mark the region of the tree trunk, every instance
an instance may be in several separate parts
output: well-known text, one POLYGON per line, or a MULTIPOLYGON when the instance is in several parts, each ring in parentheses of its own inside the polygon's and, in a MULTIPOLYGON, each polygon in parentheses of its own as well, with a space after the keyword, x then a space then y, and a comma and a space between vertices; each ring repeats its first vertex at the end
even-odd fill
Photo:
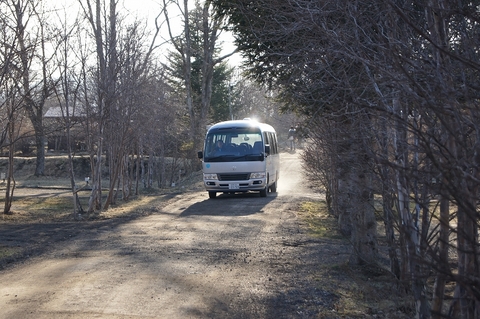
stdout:
MULTIPOLYGON (((385 229, 385 233, 388 246, 388 251, 390 263, 390 269, 397 279, 400 279, 401 274, 400 267, 400 263, 397 251, 398 247, 395 237, 395 231, 394 224, 395 218, 392 210, 394 201, 393 195, 391 192, 392 187, 387 184, 382 187, 382 202, 384 221, 385 229)), ((384 183, 388 183, 391 180, 388 176, 387 168, 383 168, 384 171, 383 175, 383 179, 384 183)))
POLYGON ((353 227, 351 217, 353 208, 351 204, 353 194, 351 192, 354 188, 353 182, 352 169, 353 162, 348 151, 351 146, 350 138, 347 136, 345 137, 340 137, 338 142, 338 151, 337 156, 338 160, 337 167, 337 185, 338 189, 336 193, 337 195, 336 201, 338 209, 337 214, 339 229, 343 235, 349 237, 351 236, 353 227))
POLYGON ((46 139, 44 134, 43 133, 43 129, 42 125, 39 125, 39 130, 35 129, 36 141, 36 151, 37 149, 36 157, 36 161, 35 176, 41 176, 45 175, 45 145, 46 139))
POLYGON ((73 211, 73 215, 75 220, 80 220, 82 215, 84 212, 79 199, 77 186, 75 182, 74 164, 71 147, 70 134, 70 130, 67 123, 67 138, 68 158, 69 174, 72 193, 73 211))
POLYGON ((447 278, 447 274, 451 271, 448 268, 449 263, 448 262, 449 236, 450 231, 449 220, 450 215, 449 208, 449 200, 443 196, 440 200, 440 217, 439 221, 440 223, 439 252, 438 254, 439 258, 438 265, 440 268, 436 275, 433 292, 432 309, 432 319, 439 319, 443 318, 442 313, 443 304, 445 292, 445 287, 447 278))
POLYGON ((350 237, 353 247, 353 251, 350 259, 350 263, 355 264, 376 264, 378 260, 377 235, 376 230, 377 226, 374 211, 372 187, 372 179, 369 164, 369 158, 365 152, 364 143, 363 138, 358 138, 359 134, 356 133, 365 123, 361 116, 346 119, 336 128, 342 132, 338 132, 337 151, 336 157, 338 161, 338 169, 337 173, 338 187, 338 222, 340 230, 343 235, 350 237))
POLYGON ((356 143, 352 143, 351 158, 356 160, 356 164, 353 164, 351 168, 351 178, 352 182, 350 191, 351 197, 349 204, 351 211, 350 217, 352 226, 351 239, 354 251, 350 258, 350 263, 359 265, 366 264, 377 265, 378 261, 377 232, 377 226, 373 201, 372 182, 370 170, 368 163, 367 156, 363 150, 363 143, 357 141, 356 143))
POLYGON ((139 182, 140 184, 142 166, 141 159, 143 147, 143 141, 142 139, 138 145, 137 144, 136 157, 132 154, 132 163, 131 170, 133 171, 132 176, 133 178, 134 176, 135 185, 135 189, 134 194, 137 195, 139 194, 139 182))
MULTIPOLYGON (((8 156, 9 160, 6 175, 6 182, 5 197, 4 214, 11 214, 11 208, 13 201, 13 196, 16 184, 14 177, 14 155, 15 143, 11 143, 9 146, 9 151, 8 156)), ((9 135, 11 135, 13 129, 9 129, 9 135)), ((10 125, 13 126, 13 124, 10 125)))
POLYGON ((477 203, 477 199, 478 184, 476 181, 468 185, 467 181, 463 178, 458 184, 459 189, 462 189, 463 196, 457 199, 459 203, 457 214, 457 244, 458 264, 457 268, 458 276, 456 291, 458 299, 459 313, 457 314, 459 318, 472 319, 478 319, 476 315, 480 310, 475 308, 478 306, 478 290, 477 292, 477 301, 475 297, 475 292, 470 291, 475 289, 476 281, 471 274, 479 274, 480 270, 478 256, 479 257, 477 224, 478 220, 477 203))

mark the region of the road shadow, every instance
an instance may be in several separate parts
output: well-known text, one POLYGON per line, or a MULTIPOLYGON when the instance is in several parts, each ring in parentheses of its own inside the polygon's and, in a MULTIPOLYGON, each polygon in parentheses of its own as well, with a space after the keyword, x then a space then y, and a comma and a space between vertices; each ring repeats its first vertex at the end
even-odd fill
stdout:
MULTIPOLYGON (((114 232, 118 227, 135 220, 159 212, 158 208, 152 207, 131 212, 125 215, 107 218, 100 215, 95 218, 78 221, 72 219, 53 221, 27 221, 15 223, 0 223, 0 253, 2 248, 12 252, 7 254, 0 254, 0 271, 32 257, 43 255, 71 242, 72 239, 85 238, 89 238, 93 241, 99 233, 108 232, 114 232)), ((163 196, 166 201, 173 198, 179 194, 172 193, 163 196)), ((44 193, 23 195, 29 197, 34 196, 45 197, 44 193)), ((59 196, 57 193, 51 194, 47 196, 59 196)))
POLYGON ((263 213, 263 208, 272 201, 277 198, 277 193, 268 193, 268 197, 262 197, 257 193, 242 193, 230 194, 222 194, 213 199, 207 199, 189 206, 180 215, 180 217, 197 216, 245 216, 263 213))

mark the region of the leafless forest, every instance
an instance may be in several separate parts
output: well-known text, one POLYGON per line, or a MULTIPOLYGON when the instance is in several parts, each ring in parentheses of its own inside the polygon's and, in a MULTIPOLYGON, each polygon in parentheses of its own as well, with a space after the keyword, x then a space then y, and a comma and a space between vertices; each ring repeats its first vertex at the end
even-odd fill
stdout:
MULTIPOLYGON (((218 121, 254 115, 282 130, 281 111, 292 112, 302 119, 298 135, 309 140, 303 155, 305 167, 311 178, 324 186, 328 205, 343 234, 350 237, 353 247, 350 263, 382 267, 379 249, 377 221, 383 220, 388 250, 388 267, 401 289, 411 293, 418 318, 480 318, 479 182, 480 148, 480 1, 399 1, 213 0, 195 4, 186 1, 158 1, 156 20, 147 25, 143 20, 130 19, 116 0, 77 0, 78 12, 63 8, 53 8, 41 0, 5 0, 0 3, 1 43, 0 95, 1 147, 8 154, 12 168, 15 154, 27 138, 33 139, 37 158, 36 175, 43 175, 46 137, 53 132, 62 132, 70 161, 81 148, 90 155, 92 192, 88 207, 75 206, 74 215, 84 210, 100 212, 119 198, 127 199, 142 187, 168 184, 168 172, 172 170, 172 159, 183 159, 182 168, 192 171, 198 169, 194 154, 200 149, 206 124, 218 121), (227 30, 233 32, 249 78, 244 78, 225 62, 230 53, 221 54, 219 34, 227 30), (107 199, 102 202, 101 185, 104 170, 108 170, 110 184, 107 199), (60 112, 56 121, 47 121, 44 115, 48 107, 56 107, 60 112), (181 31, 172 22, 174 15, 181 18, 181 31), (162 37, 161 28, 167 30, 168 37, 162 37)), ((7 174, 7 188, 4 213, 8 213, 14 190, 13 168, 7 174)), ((71 169, 72 195, 75 199, 75 176, 71 169)))

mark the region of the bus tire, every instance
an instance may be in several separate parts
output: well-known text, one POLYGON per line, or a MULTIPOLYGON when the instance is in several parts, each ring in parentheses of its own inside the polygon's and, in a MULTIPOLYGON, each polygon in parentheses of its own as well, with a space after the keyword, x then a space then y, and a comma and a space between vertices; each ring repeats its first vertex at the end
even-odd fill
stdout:
POLYGON ((260 197, 266 197, 267 195, 268 187, 263 188, 265 189, 260 190, 260 197))
POLYGON ((277 182, 274 182, 270 187, 270 191, 275 193, 276 191, 277 193, 277 182))
POLYGON ((212 199, 216 198, 217 193, 214 191, 209 191, 208 194, 209 194, 209 198, 212 199))

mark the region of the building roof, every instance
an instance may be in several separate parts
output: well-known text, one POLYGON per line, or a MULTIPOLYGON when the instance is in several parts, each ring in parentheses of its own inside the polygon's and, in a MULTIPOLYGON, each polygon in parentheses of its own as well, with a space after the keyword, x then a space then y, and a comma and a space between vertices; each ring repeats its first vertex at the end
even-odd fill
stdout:
MULTIPOLYGON (((62 112, 62 108, 58 106, 52 106, 54 107, 50 107, 44 115, 44 118, 61 118, 63 117, 62 112)), ((78 107, 70 111, 70 117, 85 117, 86 115, 84 111, 83 107, 78 107)))

